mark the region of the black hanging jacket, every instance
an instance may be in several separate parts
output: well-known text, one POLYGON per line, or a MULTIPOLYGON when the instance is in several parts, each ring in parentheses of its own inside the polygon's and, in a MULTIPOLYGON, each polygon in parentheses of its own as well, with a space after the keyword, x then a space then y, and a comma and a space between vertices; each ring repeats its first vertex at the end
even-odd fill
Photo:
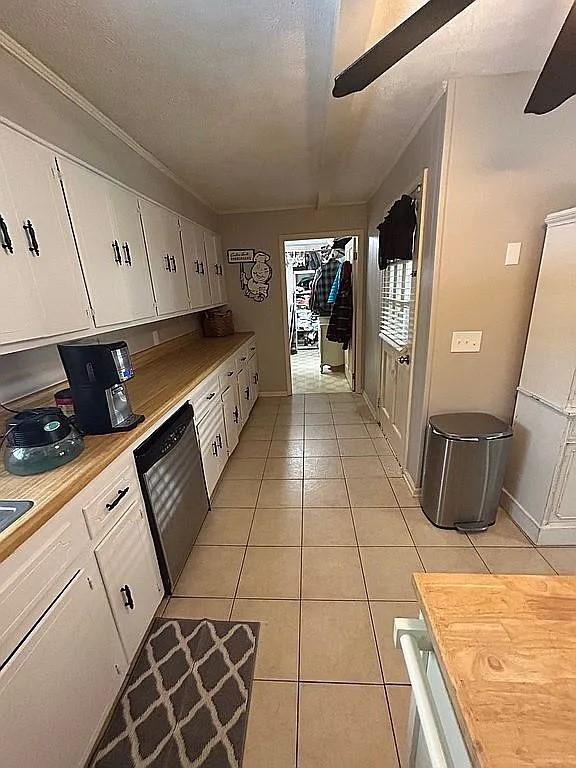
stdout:
POLYGON ((413 256, 413 249, 414 233, 417 222, 414 200, 408 195, 404 195, 395 202, 383 221, 377 228, 379 232, 379 244, 378 261, 380 270, 385 269, 389 263, 399 260, 411 260, 413 256))
POLYGON ((327 339, 334 342, 341 343, 345 351, 348 347, 352 335, 353 323, 353 300, 352 281, 351 277, 352 271, 352 266, 350 262, 346 261, 342 263, 340 283, 336 300, 333 306, 327 330, 327 339))

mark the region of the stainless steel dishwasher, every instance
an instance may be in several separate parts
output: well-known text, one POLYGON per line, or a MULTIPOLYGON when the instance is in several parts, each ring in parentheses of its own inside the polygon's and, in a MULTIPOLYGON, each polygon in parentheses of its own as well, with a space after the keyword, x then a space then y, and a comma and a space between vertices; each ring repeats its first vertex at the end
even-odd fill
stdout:
POLYGON ((194 413, 191 405, 185 405, 172 416, 147 440, 135 452, 135 459, 166 593, 171 594, 187 560, 209 508, 209 503, 199 447, 193 419, 194 413))

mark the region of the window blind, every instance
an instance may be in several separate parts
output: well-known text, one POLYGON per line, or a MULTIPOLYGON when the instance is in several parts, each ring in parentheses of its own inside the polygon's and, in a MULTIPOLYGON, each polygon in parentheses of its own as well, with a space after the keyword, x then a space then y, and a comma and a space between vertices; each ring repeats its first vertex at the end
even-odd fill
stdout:
POLYGON ((413 317, 412 307, 413 267, 413 261, 403 261, 390 264, 381 272, 381 308, 379 333, 380 337, 390 341, 400 347, 408 346, 411 338, 411 329, 413 317))

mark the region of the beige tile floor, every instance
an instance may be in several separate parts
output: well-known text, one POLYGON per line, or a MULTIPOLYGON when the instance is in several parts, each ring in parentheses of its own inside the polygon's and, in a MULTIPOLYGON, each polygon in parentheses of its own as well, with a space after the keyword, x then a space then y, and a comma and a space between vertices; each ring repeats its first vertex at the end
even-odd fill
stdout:
POLYGON ((350 392, 350 388, 346 379, 343 368, 333 370, 328 366, 324 366, 324 372, 320 374, 320 354, 318 349, 314 350, 299 350, 297 354, 291 356, 292 384, 294 394, 317 393, 327 393, 350 392))
POLYGON ((438 529, 429 524, 405 485, 390 449, 359 395, 349 393, 259 399, 212 500, 213 505, 165 615, 261 621, 261 629, 243 768, 334 768, 404 768, 409 686, 401 656, 392 645, 392 623, 395 616, 413 617, 418 612, 410 576, 416 571, 576 573, 576 547, 536 548, 504 513, 489 532, 472 536, 438 529), (356 425, 362 429, 342 430, 338 425, 356 425), (301 428, 289 433, 277 428, 301 428))

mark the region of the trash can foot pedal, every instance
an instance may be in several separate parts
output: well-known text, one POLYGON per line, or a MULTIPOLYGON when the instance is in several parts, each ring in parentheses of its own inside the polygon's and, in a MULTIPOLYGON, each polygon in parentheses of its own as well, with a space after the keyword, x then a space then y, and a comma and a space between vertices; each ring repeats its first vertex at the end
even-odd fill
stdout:
POLYGON ((478 522, 455 522, 455 529, 463 533, 468 533, 485 532, 492 525, 485 522, 480 521, 478 522))

